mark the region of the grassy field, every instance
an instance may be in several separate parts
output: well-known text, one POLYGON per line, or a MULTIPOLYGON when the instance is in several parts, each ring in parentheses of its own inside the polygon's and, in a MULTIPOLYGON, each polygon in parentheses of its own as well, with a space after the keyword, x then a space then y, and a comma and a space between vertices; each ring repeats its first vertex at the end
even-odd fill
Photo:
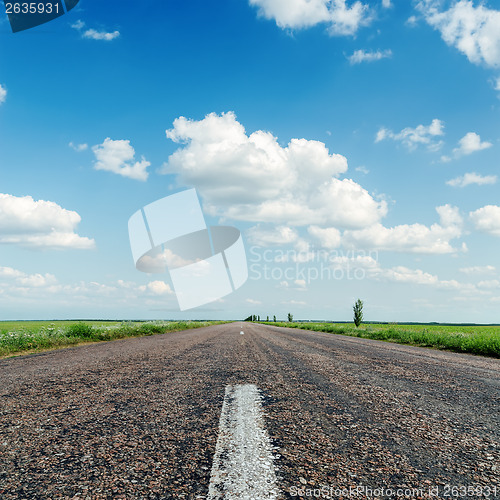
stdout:
POLYGON ((215 321, 184 321, 176 322, 160 321, 138 322, 94 321, 77 322, 73 321, 0 321, 0 357, 4 357, 23 353, 57 348, 91 342, 106 341, 129 337, 144 336, 171 332, 223 323, 215 321))
POLYGON ((357 328, 351 323, 336 323, 280 322, 265 322, 265 324, 346 335, 420 346, 495 357, 500 357, 500 326, 487 326, 477 325, 471 326, 449 325, 415 325, 393 324, 364 324, 357 328))

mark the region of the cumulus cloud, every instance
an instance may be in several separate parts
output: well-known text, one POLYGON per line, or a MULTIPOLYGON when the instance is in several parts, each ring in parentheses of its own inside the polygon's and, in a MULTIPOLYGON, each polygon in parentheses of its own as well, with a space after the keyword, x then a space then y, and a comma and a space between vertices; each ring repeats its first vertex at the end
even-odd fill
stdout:
POLYGON ((469 216, 476 230, 495 236, 500 236, 500 206, 492 205, 487 205, 475 211, 470 212, 469 216))
POLYGON ((391 139, 403 143, 408 149, 413 150, 420 145, 425 145, 430 150, 438 150, 442 145, 442 141, 437 141, 437 138, 444 135, 444 123, 438 119, 434 119, 429 126, 419 125, 415 128, 408 127, 396 133, 384 127, 380 128, 376 135, 375 142, 377 143, 387 139, 391 139))
POLYGON ((82 37, 89 39, 105 41, 112 41, 120 36, 120 32, 116 30, 112 32, 108 32, 103 30, 99 30, 91 29, 84 30, 85 26, 84 22, 78 19, 71 27, 82 33, 82 37))
POLYGON ((54 248, 58 249, 69 248, 89 249, 95 246, 94 240, 86 237, 82 237, 74 232, 81 219, 78 213, 64 209, 54 202, 41 200, 35 201, 31 196, 17 197, 12 195, 0 193, 0 244, 14 244, 36 248, 54 248))
POLYGON ((475 7, 471 0, 463 0, 453 3, 449 9, 445 10, 440 9, 442 2, 438 0, 421 0, 417 6, 429 25, 439 31, 444 41, 450 46, 454 47, 467 56, 470 61, 475 64, 484 64, 491 67, 500 67, 500 11, 487 8, 482 3, 475 7))
POLYGON ((471 173, 467 173, 462 176, 457 177, 446 182, 446 184, 455 187, 465 187, 472 184, 480 185, 493 184, 497 183, 497 176, 495 175, 483 176, 479 174, 473 172, 471 173))
POLYGON ((393 6, 391 0, 382 0, 382 6, 385 8, 391 8, 393 6))
POLYGON ((154 281, 150 282, 146 285, 138 286, 139 291, 145 293, 157 296, 169 295, 174 293, 169 284, 168 284, 163 281, 159 280, 154 281))
POLYGON ((49 273, 43 274, 38 273, 32 274, 28 274, 22 271, 9 267, 0 267, 0 279, 10 282, 22 287, 35 288, 43 287, 57 283, 55 276, 49 273))
POLYGON ((122 176, 137 180, 146 181, 149 174, 146 169, 151 165, 143 156, 140 161, 135 161, 135 150, 131 145, 129 140, 113 140, 107 137, 103 143, 92 147, 96 160, 94 167, 97 170, 104 170, 112 172, 122 176))
POLYGON ((458 238, 462 235, 463 220, 459 213, 458 208, 447 205, 435 208, 441 221, 428 227, 420 223, 399 225, 391 228, 384 227, 381 223, 364 229, 344 232, 342 242, 345 246, 358 249, 362 248, 413 253, 436 254, 455 253, 456 249, 450 244, 451 240, 458 238))
POLYGON ((397 266, 390 268, 385 268, 381 267, 378 261, 371 256, 363 255, 351 256, 353 257, 339 256, 332 260, 331 268, 336 269, 348 270, 352 273, 358 273, 360 270, 363 274, 358 274, 373 280, 403 284, 411 284, 429 286, 442 289, 455 290, 462 292, 477 292, 477 288, 474 284, 462 283, 455 280, 441 280, 435 275, 420 269, 412 269, 405 266, 397 266))
POLYGON ((312 225, 329 225, 343 227, 364 227, 377 221, 387 213, 386 201, 377 201, 362 187, 350 179, 341 180, 336 177, 347 171, 347 161, 344 156, 330 152, 323 142, 303 139, 292 139, 286 147, 282 147, 271 133, 260 130, 248 135, 233 113, 229 112, 221 115, 211 114, 198 122, 181 117, 175 120, 173 128, 166 132, 168 138, 183 145, 171 155, 160 172, 167 174, 177 173, 182 184, 196 187, 204 201, 205 209, 212 215, 222 215, 229 218, 254 222, 268 222, 289 226, 312 225))
POLYGON ((389 49, 382 51, 379 50, 375 51, 369 51, 359 50, 355 51, 352 55, 348 57, 348 59, 351 65, 358 64, 365 62, 372 62, 380 60, 386 58, 392 57, 392 51, 389 49))
POLYGON ((7 91, 5 87, 1 84, 0 85, 0 104, 4 103, 6 100, 7 95, 7 91))
POLYGON ((83 38, 98 40, 110 41, 120 36, 120 32, 116 30, 112 32, 98 31, 94 29, 89 29, 83 32, 83 38))
POLYGON ((276 245, 284 245, 292 243, 296 241, 298 237, 297 231, 292 228, 284 226, 279 226, 272 229, 263 229, 259 226, 254 226, 248 230, 247 234, 250 241, 251 242, 257 245, 263 246, 276 245))
POLYGON ((285 29, 298 29, 311 27, 321 23, 327 24, 330 35, 354 35, 360 27, 369 24, 371 17, 369 6, 357 1, 348 6, 345 0, 249 0, 250 5, 257 6, 259 14, 267 19, 274 19, 279 27, 285 29))
POLYGON ((323 228, 316 226, 309 226, 308 229, 309 234, 318 240, 322 248, 334 249, 340 246, 342 240, 341 233, 338 229, 333 227, 329 228, 323 228))
POLYGON ((464 155, 468 155, 474 152, 486 149, 492 146, 492 143, 486 141, 482 142, 480 137, 477 133, 469 132, 459 141, 459 146, 453 150, 455 157, 459 157, 464 155))

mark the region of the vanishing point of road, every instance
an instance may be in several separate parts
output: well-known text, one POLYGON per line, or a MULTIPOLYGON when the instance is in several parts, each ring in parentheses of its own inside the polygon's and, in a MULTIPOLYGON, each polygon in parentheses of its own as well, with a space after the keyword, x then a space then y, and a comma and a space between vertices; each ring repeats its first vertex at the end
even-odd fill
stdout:
POLYGON ((356 338, 247 323, 231 323, 180 332, 101 343, 0 360, 0 499, 178 499, 239 498, 253 500, 285 498, 500 498, 500 360, 356 338), (256 489, 245 469, 254 462, 269 474, 269 494, 256 489), (228 459, 239 460, 241 470, 231 471, 228 459), (263 441, 251 446, 254 436, 262 431, 263 441), (228 486, 228 477, 246 484, 228 486), (233 444, 231 433, 241 435, 233 444), (261 491, 255 499, 249 491, 261 491))

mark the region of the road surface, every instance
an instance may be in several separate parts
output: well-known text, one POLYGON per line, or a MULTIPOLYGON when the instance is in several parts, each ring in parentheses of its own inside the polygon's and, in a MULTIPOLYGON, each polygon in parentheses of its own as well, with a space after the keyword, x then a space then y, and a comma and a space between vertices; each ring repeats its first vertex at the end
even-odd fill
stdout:
MULTIPOLYGON (((117 341, 0 360, 0 499, 112 498, 129 499, 209 499, 209 487, 220 492, 227 474, 219 462, 228 460, 228 434, 260 425, 264 441, 256 445, 262 452, 242 444, 247 454, 272 452, 272 459, 253 457, 270 469, 270 498, 500 498, 500 360, 444 352, 342 336, 247 323, 232 323, 181 332, 117 341), (232 413, 258 419, 251 423, 228 416, 232 413)), ((225 498, 253 498, 243 493, 226 491, 225 498)), ((252 482, 242 469, 242 482, 252 482)), ((252 439, 239 436, 243 444, 252 439)))

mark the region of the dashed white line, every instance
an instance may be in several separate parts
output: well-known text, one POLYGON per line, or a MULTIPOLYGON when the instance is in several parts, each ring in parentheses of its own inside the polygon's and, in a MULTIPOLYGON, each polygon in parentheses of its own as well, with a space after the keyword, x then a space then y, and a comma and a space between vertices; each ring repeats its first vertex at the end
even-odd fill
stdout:
POLYGON ((262 412, 261 396, 256 386, 252 384, 243 385, 227 386, 219 424, 219 434, 213 461, 208 495, 207 500, 237 500, 275 500, 279 496, 274 465, 273 449, 263 421, 262 412))

